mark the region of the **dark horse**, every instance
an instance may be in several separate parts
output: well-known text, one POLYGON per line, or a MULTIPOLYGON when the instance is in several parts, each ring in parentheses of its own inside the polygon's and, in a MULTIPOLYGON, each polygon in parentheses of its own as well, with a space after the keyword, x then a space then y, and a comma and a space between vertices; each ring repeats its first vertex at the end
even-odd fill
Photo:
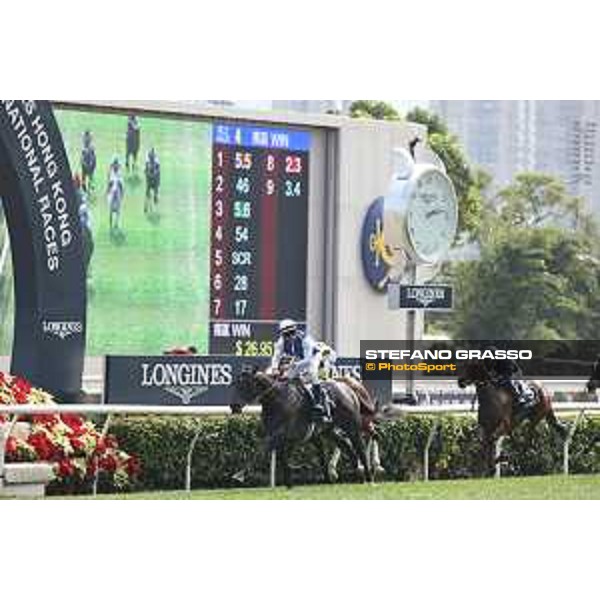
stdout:
POLYGON ((311 403, 306 400, 306 392, 299 382, 282 379, 260 372, 253 368, 245 368, 236 380, 236 388, 242 400, 247 404, 260 404, 262 408, 262 421, 265 433, 267 450, 271 456, 275 452, 282 471, 285 485, 289 487, 292 483, 289 461, 291 454, 299 445, 310 442, 315 446, 326 482, 330 483, 330 475, 324 451, 323 440, 327 438, 349 456, 358 471, 362 466, 367 481, 372 483, 373 477, 361 433, 370 429, 375 415, 374 406, 369 410, 354 389, 349 385, 341 381, 325 381, 322 385, 331 399, 333 423, 327 426, 315 425, 311 413, 311 403))
POLYGON ((158 204, 159 200, 159 194, 161 178, 161 166, 154 148, 152 148, 148 155, 145 168, 146 184, 146 197, 144 209, 145 214, 147 215, 151 214, 158 204))
MULTIPOLYGON (((464 388, 470 385, 475 385, 477 394, 478 406, 478 422, 482 438, 483 449, 482 454, 484 475, 493 473, 497 462, 496 453, 496 443, 499 439, 512 433, 517 425, 526 417, 514 414, 514 400, 510 391, 495 385, 482 362, 474 361, 466 364, 464 375, 458 379, 459 387, 464 388)), ((542 386, 536 383, 530 383, 538 400, 531 413, 527 416, 531 432, 543 419, 563 440, 567 434, 567 427, 558 420, 553 410, 549 394, 542 386)))
POLYGON ((600 354, 596 360, 592 368, 591 374, 586 386, 587 391, 591 394, 595 393, 600 386, 600 354))
POLYGON ((84 190, 89 194, 94 191, 94 180, 97 164, 95 149, 91 142, 86 142, 81 152, 81 162, 82 184, 84 190))
POLYGON ((133 115, 128 118, 126 138, 126 166, 127 172, 137 169, 137 163, 141 142, 141 131, 137 116, 133 115))

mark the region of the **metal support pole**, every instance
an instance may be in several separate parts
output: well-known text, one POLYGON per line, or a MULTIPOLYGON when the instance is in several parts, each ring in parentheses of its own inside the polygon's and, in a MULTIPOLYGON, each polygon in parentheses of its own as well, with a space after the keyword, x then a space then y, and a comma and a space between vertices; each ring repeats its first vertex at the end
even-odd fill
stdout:
POLYGON ((575 434, 578 427, 581 421, 585 414, 585 408, 578 413, 578 414, 575 420, 569 429, 567 436, 564 441, 563 446, 563 474, 568 477, 570 470, 570 447, 575 434))
POLYGON ((504 441, 506 436, 502 436, 496 441, 494 459, 495 457, 495 478, 500 479, 502 476, 502 465, 500 461, 502 454, 503 447, 504 441))
POLYGON ((429 475, 430 449, 436 434, 440 426, 440 422, 439 420, 434 423, 432 428, 429 433, 424 451, 423 464, 423 477, 424 481, 429 481, 429 475))
POLYGON ((202 428, 200 428, 195 435, 189 447, 186 464, 186 469, 185 486, 186 492, 190 493, 192 484, 192 463, 193 455, 198 441, 202 432, 202 428))
MULTIPOLYGON (((94 458, 96 468, 96 472, 94 478, 93 488, 92 492, 94 497, 96 497, 98 493, 98 483, 99 477, 98 460, 97 455, 94 458)), ((100 437, 101 440, 104 440, 108 434, 109 429, 112 421, 112 415, 109 414, 106 419, 103 426, 100 437)))
POLYGON ((276 486, 276 482, 277 460, 277 450, 272 450, 270 459, 270 486, 273 490, 276 486))
MULTIPOLYGON (((417 310, 407 310, 407 338, 410 352, 413 353, 415 349, 416 325, 417 310)), ((413 371, 409 371, 407 378, 406 394, 411 400, 415 394, 415 379, 413 371)), ((417 282, 417 265, 411 262, 407 269, 408 275, 408 281, 409 285, 415 285, 417 282)))

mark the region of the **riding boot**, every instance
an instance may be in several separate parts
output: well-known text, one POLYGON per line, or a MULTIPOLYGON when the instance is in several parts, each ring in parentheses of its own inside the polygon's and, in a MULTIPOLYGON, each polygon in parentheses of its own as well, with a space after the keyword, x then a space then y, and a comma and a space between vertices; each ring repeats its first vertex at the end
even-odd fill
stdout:
POLYGON ((536 399, 534 395, 528 395, 523 397, 522 401, 523 409, 524 413, 529 415, 533 411, 537 405, 536 399))
POLYGON ((530 416, 532 412, 535 408, 537 404, 536 398, 525 394, 521 392, 516 398, 515 402, 516 410, 516 416, 526 418, 530 416))
POLYGON ((312 385, 313 412, 313 419, 318 422, 326 424, 331 422, 331 416, 320 384, 317 383, 312 385))

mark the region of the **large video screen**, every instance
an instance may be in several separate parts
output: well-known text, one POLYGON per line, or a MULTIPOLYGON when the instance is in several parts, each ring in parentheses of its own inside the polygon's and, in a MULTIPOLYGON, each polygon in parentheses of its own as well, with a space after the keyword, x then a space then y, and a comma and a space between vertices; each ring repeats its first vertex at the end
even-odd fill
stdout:
MULTIPOLYGON (((175 347, 195 347, 198 352, 255 356, 271 354, 276 323, 287 316, 302 322, 306 319, 306 271, 308 219, 310 132, 282 128, 151 115, 146 113, 104 112, 61 107, 55 110, 80 199, 80 221, 84 232, 88 295, 87 355, 96 356, 111 354, 158 354, 175 347)), ((9 353, 13 326, 9 257, 5 258, 0 286, 1 315, 0 346, 4 354, 9 353)), ((0 242, 6 247, 4 233, 0 225, 0 242)))

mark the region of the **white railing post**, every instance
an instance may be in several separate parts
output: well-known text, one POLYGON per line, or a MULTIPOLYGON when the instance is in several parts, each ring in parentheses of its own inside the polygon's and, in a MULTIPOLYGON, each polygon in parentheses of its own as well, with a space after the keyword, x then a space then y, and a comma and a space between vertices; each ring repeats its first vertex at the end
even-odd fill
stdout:
POLYGON ((199 428, 197 432, 193 438, 189 447, 187 455, 186 467, 185 488, 186 492, 190 493, 192 485, 192 465, 193 455, 198 441, 202 432, 202 428, 199 428))
POLYGON ((569 428, 568 432, 563 444, 563 474, 567 477, 570 473, 570 447, 575 434, 578 427, 585 414, 586 410, 585 408, 580 410, 574 422, 569 428))
POLYGON ((276 486, 277 461, 277 451, 272 449, 270 459, 270 486, 273 490, 276 486))
POLYGON ((423 462, 423 477, 424 481, 429 481, 429 477, 430 449, 436 434, 440 426, 440 421, 438 420, 434 422, 434 423, 428 435, 424 451, 423 462))
POLYGON ((502 464, 500 460, 502 453, 504 441, 506 436, 502 436, 496 441, 494 450, 495 470, 495 478, 500 479, 502 476, 502 464))

